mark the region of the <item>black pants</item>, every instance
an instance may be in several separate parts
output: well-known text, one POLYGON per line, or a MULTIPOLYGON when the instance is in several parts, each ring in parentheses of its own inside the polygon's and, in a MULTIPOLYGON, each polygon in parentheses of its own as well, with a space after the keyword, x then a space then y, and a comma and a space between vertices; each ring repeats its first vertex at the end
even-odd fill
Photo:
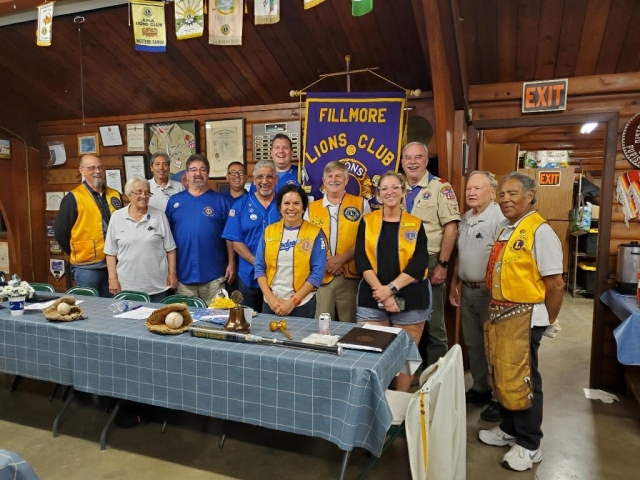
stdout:
POLYGON ((542 382, 540 373, 538 369, 539 362, 538 355, 538 351, 545 327, 533 327, 531 331, 530 354, 531 378, 533 389, 533 401, 532 405, 529 409, 520 411, 512 411, 500 406, 500 410, 503 418, 500 428, 506 433, 516 437, 516 443, 521 446, 529 450, 536 450, 540 447, 540 443, 543 436, 541 428, 543 417, 543 401, 542 382))
POLYGON ((250 307, 254 310, 259 313, 263 312, 262 308, 263 304, 263 296, 262 292, 260 288, 253 288, 246 286, 242 280, 238 276, 238 289, 243 297, 243 305, 250 307))
MULTIPOLYGON (((315 294, 308 303, 294 308, 288 316, 294 317, 311 318, 315 318, 316 302, 315 294)), ((262 313, 267 314, 274 314, 274 313, 266 302, 263 302, 262 313)))

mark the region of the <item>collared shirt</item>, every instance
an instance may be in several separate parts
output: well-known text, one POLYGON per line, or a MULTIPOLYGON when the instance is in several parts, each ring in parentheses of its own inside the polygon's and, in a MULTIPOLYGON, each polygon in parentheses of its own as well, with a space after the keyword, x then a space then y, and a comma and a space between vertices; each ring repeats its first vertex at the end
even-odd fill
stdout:
POLYGON ((480 215, 474 215, 472 210, 465 212, 459 225, 457 241, 459 259, 458 272, 460 279, 467 282, 478 283, 485 281, 488 261, 490 253, 496 237, 501 228, 502 223, 505 219, 498 204, 493 201, 480 215))
POLYGON ((170 197, 175 194, 184 191, 185 187, 180 182, 169 179, 166 187, 163 187, 156 182, 154 178, 149 180, 150 186, 150 191, 153 195, 149 199, 148 205, 151 207, 155 207, 163 212, 166 210, 166 206, 170 197))
MULTIPOLYGON (((563 273, 563 255, 561 242, 556 234, 548 223, 544 223, 538 227, 535 233, 532 251, 533 258, 538 268, 538 270, 543 277, 563 273)), ((545 326, 549 325, 549 316, 544 302, 540 303, 534 304, 532 313, 531 326, 545 326)), ((530 212, 512 225, 508 225, 507 219, 503 223, 504 229, 497 240, 502 241, 507 241, 515 231, 519 223, 527 216, 534 212, 530 212)))

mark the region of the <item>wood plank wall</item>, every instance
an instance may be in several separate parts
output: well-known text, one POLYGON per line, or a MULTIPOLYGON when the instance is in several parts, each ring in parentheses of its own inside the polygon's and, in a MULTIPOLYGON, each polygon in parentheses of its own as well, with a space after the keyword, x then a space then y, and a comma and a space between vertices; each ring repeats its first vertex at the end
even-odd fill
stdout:
MULTIPOLYGON (((602 93, 594 93, 593 90, 585 92, 581 96, 569 98, 566 111, 553 113, 553 117, 561 116, 584 115, 584 121, 588 121, 588 115, 615 112, 619 113, 618 131, 616 137, 615 181, 622 173, 636 168, 624 156, 621 150, 621 134, 626 124, 632 116, 640 111, 640 88, 636 87, 635 91, 629 93, 629 80, 619 89, 607 94, 606 87, 602 87, 602 93)), ((492 90, 485 85, 471 93, 474 122, 478 127, 491 128, 506 121, 523 119, 519 98, 506 100, 507 92, 512 90, 513 84, 496 84, 492 90), (502 97, 501 101, 488 101, 484 93, 494 91, 490 96, 494 99, 502 97)), ((624 385, 623 374, 624 368, 617 362, 615 341, 612 331, 621 322, 612 315, 607 315, 605 319, 604 339, 598 339, 603 345, 601 362, 596 366, 592 359, 592 373, 597 368, 598 374, 592 377, 592 388, 622 389, 624 385)), ((613 288, 616 268, 617 248, 619 244, 640 239, 640 222, 636 219, 630 222, 628 229, 624 223, 620 204, 615 197, 615 182, 613 188, 614 204, 612 210, 612 221, 610 225, 600 224, 599 229, 610 229, 611 236, 608 261, 608 285, 613 288)), ((632 79, 638 86, 640 74, 632 79)), ((544 125, 544 116, 539 118, 540 125, 544 125)), ((589 85, 592 81, 590 76, 585 85, 589 85)))
MULTIPOLYGON (((164 113, 158 114, 105 117, 86 119, 84 124, 79 120, 45 122, 40 124, 42 175, 43 190, 47 192, 70 191, 80 183, 80 175, 78 168, 79 160, 77 148, 77 135, 81 133, 94 133, 99 131, 99 126, 119 124, 123 140, 124 146, 108 147, 100 146, 100 158, 107 169, 120 168, 124 183, 124 172, 122 156, 126 154, 137 154, 126 150, 126 123, 152 123, 181 120, 196 120, 198 124, 198 151, 206 156, 205 133, 205 121, 243 117, 245 121, 246 168, 249 175, 253 173, 253 142, 252 131, 254 124, 300 120, 301 116, 299 103, 279 104, 247 107, 212 109, 164 113), (63 141, 68 159, 64 165, 55 167, 46 167, 49 157, 47 143, 54 141, 63 141)), ((38 279, 54 285, 57 291, 64 292, 67 288, 68 273, 57 281, 49 271, 49 258, 68 259, 66 255, 50 254, 49 249, 49 241, 54 239, 47 236, 44 248, 45 253, 46 277, 38 279)), ((429 120, 435 128, 435 115, 432 98, 418 98, 410 100, 409 104, 414 107, 410 114, 423 116, 429 120)), ((57 212, 45 211, 39 223, 44 232, 44 225, 53 223, 57 212)), ((225 180, 209 180, 210 185, 215 191, 218 183, 225 180)))

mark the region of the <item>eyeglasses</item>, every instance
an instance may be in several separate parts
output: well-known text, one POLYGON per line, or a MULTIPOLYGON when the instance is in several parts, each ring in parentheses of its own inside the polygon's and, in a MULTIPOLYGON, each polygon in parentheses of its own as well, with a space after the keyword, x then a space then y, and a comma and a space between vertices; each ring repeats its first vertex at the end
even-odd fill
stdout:
POLYGON ((378 190, 381 192, 385 192, 389 190, 390 189, 397 191, 401 190, 403 188, 402 185, 397 184, 395 185, 394 185, 382 187, 378 190))
POLYGON ((188 172, 195 173, 199 172, 202 173, 206 173, 208 172, 207 168, 203 167, 198 168, 196 167, 191 167, 187 169, 188 172))
POLYGON ((139 197, 144 197, 148 198, 154 195, 153 194, 153 193, 146 191, 148 192, 140 191, 132 191, 132 194, 134 194, 139 197))
POLYGON ((96 171, 96 170, 100 171, 104 171, 106 167, 102 166, 83 166, 82 168, 87 170, 90 172, 96 171))
POLYGON ((229 176, 234 177, 240 177, 245 175, 244 171, 229 171, 228 174, 229 176))
POLYGON ((275 180, 276 176, 277 175, 269 174, 267 175, 258 175, 254 177, 256 180, 261 181, 265 179, 270 181, 275 180))

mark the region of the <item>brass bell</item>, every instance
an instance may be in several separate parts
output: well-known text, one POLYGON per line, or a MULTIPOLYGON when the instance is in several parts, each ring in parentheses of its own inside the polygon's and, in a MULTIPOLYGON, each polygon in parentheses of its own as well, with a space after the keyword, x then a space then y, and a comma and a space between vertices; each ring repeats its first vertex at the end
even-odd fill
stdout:
POLYGON ((244 315, 244 310, 241 305, 232 308, 229 312, 229 319, 223 328, 239 332, 243 332, 250 333, 250 327, 249 323, 245 320, 244 315))

